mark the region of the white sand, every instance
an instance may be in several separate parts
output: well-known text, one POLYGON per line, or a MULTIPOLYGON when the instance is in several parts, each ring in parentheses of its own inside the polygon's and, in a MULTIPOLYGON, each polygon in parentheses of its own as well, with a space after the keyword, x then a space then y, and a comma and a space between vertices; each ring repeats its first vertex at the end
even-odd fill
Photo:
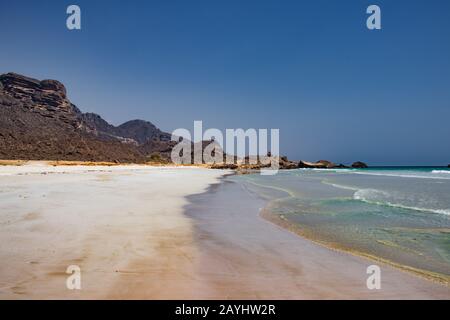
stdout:
POLYGON ((186 195, 203 192, 211 183, 215 183, 225 171, 178 167, 119 166, 109 167, 64 166, 52 167, 37 163, 31 165, 0 167, 0 299, 19 299, 24 298, 41 299, 106 298, 113 294, 113 288, 126 277, 140 271, 128 269, 134 260, 144 260, 153 272, 166 267, 172 275, 193 272, 189 257, 195 253, 191 223, 182 213, 186 195), (81 269, 81 290, 67 290, 65 269, 70 265, 78 265, 81 269))

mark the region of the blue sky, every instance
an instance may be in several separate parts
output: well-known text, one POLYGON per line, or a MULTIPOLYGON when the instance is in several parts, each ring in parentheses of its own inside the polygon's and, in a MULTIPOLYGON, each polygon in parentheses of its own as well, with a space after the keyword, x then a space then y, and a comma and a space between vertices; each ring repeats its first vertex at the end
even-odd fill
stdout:
POLYGON ((0 73, 12 71, 41 79, 58 79, 66 85, 71 100, 84 111, 96 112, 115 125, 134 118, 148 119, 162 129, 170 132, 177 128, 193 129, 193 120, 202 120, 205 128, 280 128, 281 152, 291 158, 311 160, 326 159, 345 163, 362 160, 374 165, 391 164, 395 165, 450 164, 450 35, 450 1, 399 1, 327 0, 303 1, 195 1, 10 1, 0 0, 0 73), (77 3, 82 9, 82 31, 68 31, 65 25, 66 7, 77 3), (380 5, 382 12, 382 31, 369 31, 366 27, 366 7, 371 4, 380 5))

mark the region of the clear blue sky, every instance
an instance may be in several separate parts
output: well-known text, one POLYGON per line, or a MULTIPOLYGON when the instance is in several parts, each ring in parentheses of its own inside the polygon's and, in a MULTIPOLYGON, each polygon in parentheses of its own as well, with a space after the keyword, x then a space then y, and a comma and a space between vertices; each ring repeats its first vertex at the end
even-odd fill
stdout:
POLYGON ((70 99, 84 111, 96 112, 115 124, 137 118, 147 119, 168 132, 181 127, 192 129, 194 120, 203 120, 205 128, 280 128, 281 152, 291 158, 312 160, 325 159, 346 163, 360 159, 371 164, 450 164, 450 1, 351 0, 267 1, 262 0, 234 1, 99 1, 0 1, 0 73, 12 71, 41 79, 48 78, 60 80, 67 86, 70 99), (82 31, 70 31, 65 28, 66 9, 69 4, 78 4, 82 11, 82 31), (365 27, 366 7, 377 3, 382 9, 382 31, 370 31, 365 27))

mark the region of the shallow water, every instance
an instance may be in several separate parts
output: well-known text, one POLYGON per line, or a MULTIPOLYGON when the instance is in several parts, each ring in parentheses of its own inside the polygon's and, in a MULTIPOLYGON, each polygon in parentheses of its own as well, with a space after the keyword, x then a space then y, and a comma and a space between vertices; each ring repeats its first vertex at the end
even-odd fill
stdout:
POLYGON ((443 168, 422 167, 386 168, 325 170, 303 169, 283 171, 274 176, 250 175, 231 177, 235 181, 242 183, 270 201, 268 208, 271 212, 297 225, 308 237, 346 249, 376 256, 403 265, 442 275, 448 279, 450 275, 450 170, 443 168))

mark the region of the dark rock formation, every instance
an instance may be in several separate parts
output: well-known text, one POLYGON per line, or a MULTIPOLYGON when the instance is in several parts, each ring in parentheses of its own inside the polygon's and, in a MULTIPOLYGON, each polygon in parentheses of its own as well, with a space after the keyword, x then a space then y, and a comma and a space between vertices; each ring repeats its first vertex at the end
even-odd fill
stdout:
POLYGON ((163 159, 169 160, 171 158, 171 154, 173 147, 178 143, 174 141, 162 141, 155 138, 155 139, 147 141, 146 143, 137 146, 137 149, 141 152, 146 155, 151 155, 156 153, 160 154, 163 159))
POLYGON ((322 160, 317 162, 309 162, 301 160, 298 164, 298 168, 323 168, 321 169, 329 168, 328 165, 332 163, 331 162, 322 160))
POLYGON ((149 122, 138 120, 129 121, 118 127, 113 126, 97 115, 90 113, 84 114, 73 104, 69 101, 64 84, 54 80, 37 80, 13 73, 0 75, 0 158, 7 159, 58 160, 134 162, 145 162, 149 155, 159 151, 167 157, 174 143, 169 141, 170 135, 161 131, 149 122))
POLYGON ((71 126, 76 127, 81 123, 77 111, 67 98, 65 86, 56 80, 45 80, 41 81, 13 73, 0 75, 0 81, 3 85, 2 96, 0 103, 4 105, 10 106, 14 105, 39 114, 44 117, 57 119, 71 126))
POLYGON ((354 168, 368 168, 367 164, 364 163, 364 162, 356 161, 358 162, 354 162, 351 167, 354 168))
POLYGON ((107 138, 119 139, 123 142, 133 143, 137 145, 142 145, 153 140, 162 141, 171 141, 171 135, 160 130, 150 122, 142 120, 132 120, 124 123, 116 127, 110 124, 95 113, 86 113, 81 116, 85 125, 95 134, 102 137, 107 138))
MULTIPOLYGON (((0 158, 8 159, 55 160, 133 162, 144 162, 157 159, 168 161, 177 142, 171 141, 171 135, 160 130, 150 122, 141 120, 132 120, 117 126, 111 125, 100 116, 93 113, 83 113, 68 99, 66 89, 62 83, 54 80, 37 80, 13 73, 0 75, 0 158)), ((247 157, 240 164, 236 156, 227 155, 214 140, 200 142, 195 145, 191 141, 191 160, 199 157, 195 153, 207 149, 214 155, 218 154, 231 165, 213 164, 213 167, 230 168, 242 168, 256 170, 270 166, 270 161, 275 160, 270 153, 263 159, 256 157, 256 162, 247 157), (193 146, 199 146, 198 150, 193 146)), ((343 168, 345 165, 337 165, 324 159, 314 163, 304 161, 294 162, 280 156, 279 163, 280 169, 310 168, 343 168)), ((363 162, 356 162, 351 167, 360 168, 367 167, 363 162)))
POLYGON ((319 160, 317 163, 317 164, 322 165, 326 168, 335 168, 336 166, 337 165, 332 162, 327 160, 319 160))
POLYGON ((117 127, 117 131, 118 135, 123 137, 130 138, 134 140, 139 144, 143 144, 151 140, 166 141, 171 141, 171 135, 160 130, 150 122, 141 120, 133 120, 124 123, 117 127))
POLYGON ((240 174, 252 173, 259 172, 260 169, 267 168, 271 167, 274 161, 279 163, 278 169, 282 170, 293 169, 298 169, 298 163, 294 161, 289 160, 286 156, 278 157, 273 157, 270 152, 266 156, 247 156, 242 159, 239 159, 235 156, 228 155, 224 154, 224 162, 220 163, 211 164, 209 168, 216 169, 237 169, 240 174), (225 162, 227 158, 229 159, 225 162))
POLYGON ((0 159, 57 160, 96 161, 129 162, 144 162, 146 157, 131 146, 115 141, 103 141, 63 122, 57 118, 45 117, 38 113, 32 112, 20 107, 0 105, 0 159))
POLYGON ((93 113, 85 113, 80 115, 81 118, 87 129, 91 131, 96 135, 107 137, 116 137, 117 135, 115 131, 115 127, 107 122, 102 117, 97 114, 93 113))
POLYGON ((343 164, 339 164, 338 166, 337 164, 335 168, 343 168, 341 169, 345 168, 349 168, 349 167, 343 164))
POLYGON ((224 163, 220 164, 214 164, 209 167, 212 169, 232 169, 230 170, 238 169, 238 165, 236 164, 231 164, 224 163))
POLYGON ((285 156, 281 156, 279 162, 279 168, 282 169, 297 169, 298 167, 298 163, 290 160, 285 156))
POLYGON ((309 168, 328 169, 345 168, 349 168, 349 167, 343 164, 336 164, 330 161, 326 160, 320 160, 316 162, 314 162, 300 161, 298 164, 298 168, 309 168))

